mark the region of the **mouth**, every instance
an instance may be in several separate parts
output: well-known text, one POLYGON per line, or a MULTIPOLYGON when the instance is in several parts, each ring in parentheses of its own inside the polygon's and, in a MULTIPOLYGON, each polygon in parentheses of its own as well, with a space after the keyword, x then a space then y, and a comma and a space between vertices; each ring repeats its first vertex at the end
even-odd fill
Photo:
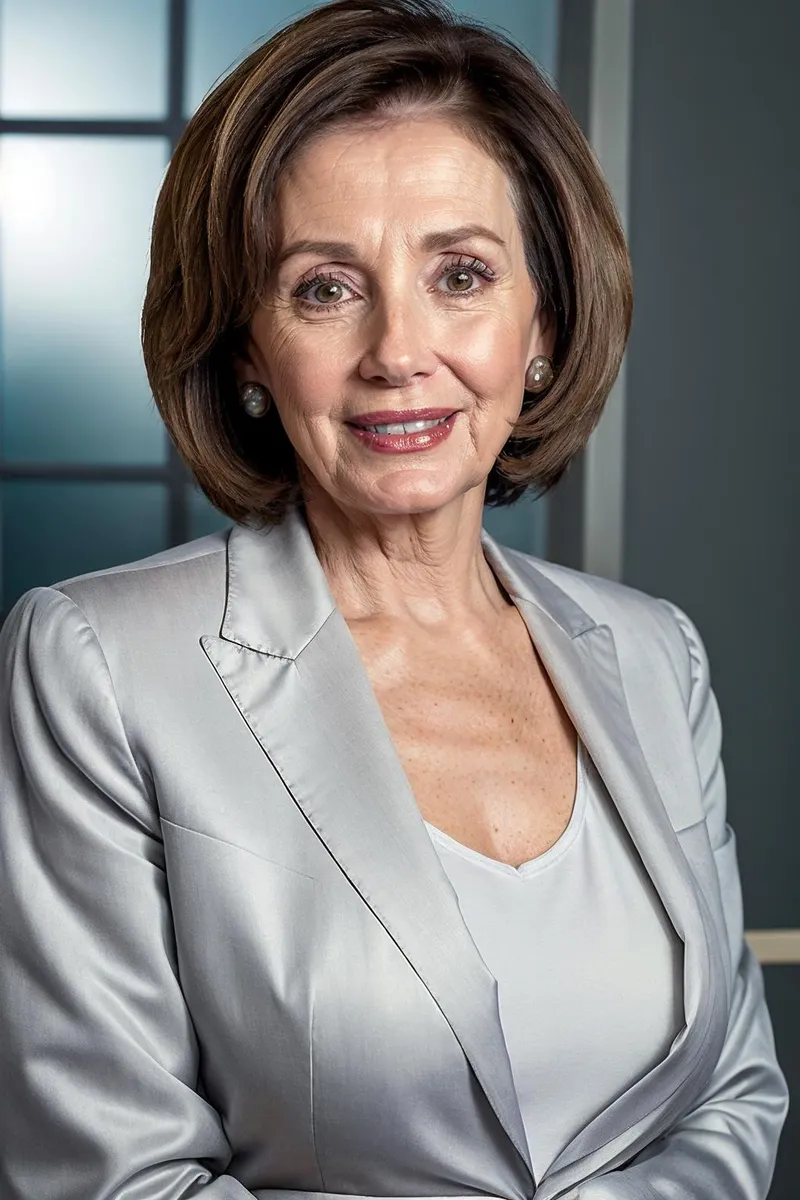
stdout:
POLYGON ((460 410, 435 409, 398 412, 373 412, 361 414, 356 418, 345 423, 354 437, 367 450, 382 454, 405 454, 431 451, 449 437, 457 420, 460 410))
POLYGON ((455 414, 457 410, 438 408, 413 410, 385 410, 363 413, 345 422, 351 427, 382 435, 404 435, 420 433, 442 424, 455 414))

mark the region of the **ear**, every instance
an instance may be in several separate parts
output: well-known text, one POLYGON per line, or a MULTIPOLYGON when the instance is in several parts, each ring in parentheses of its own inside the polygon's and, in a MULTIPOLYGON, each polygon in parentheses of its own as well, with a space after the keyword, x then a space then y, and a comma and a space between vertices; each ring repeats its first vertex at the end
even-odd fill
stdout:
POLYGON ((247 383, 259 383, 269 388, 269 384, 264 376, 264 366, 256 344, 252 337, 250 328, 242 331, 232 355, 232 361, 237 385, 241 386, 247 383))
POLYGON ((543 304, 539 303, 532 323, 531 334, 529 342, 527 360, 529 364, 536 355, 545 355, 552 359, 555 346, 557 330, 555 316, 552 307, 549 303, 543 304))
POLYGON ((241 388, 245 384, 251 382, 258 382, 254 368, 248 359, 238 354, 233 354, 233 365, 237 386, 241 388))

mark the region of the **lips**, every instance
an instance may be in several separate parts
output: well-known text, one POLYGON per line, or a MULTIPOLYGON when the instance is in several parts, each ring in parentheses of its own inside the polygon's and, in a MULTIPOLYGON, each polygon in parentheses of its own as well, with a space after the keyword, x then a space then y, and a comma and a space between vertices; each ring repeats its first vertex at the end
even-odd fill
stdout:
POLYGON ((451 435, 460 411, 432 410, 444 412, 445 416, 430 418, 418 418, 396 423, 392 421, 363 427, 359 424, 345 423, 352 437, 358 441, 366 451, 381 454, 412 454, 432 452, 451 435))
POLYGON ((359 427, 378 425, 400 424, 422 420, 436 420, 447 417, 457 411, 449 408, 440 407, 438 408, 428 408, 404 410, 378 410, 360 414, 350 419, 345 423, 359 427))

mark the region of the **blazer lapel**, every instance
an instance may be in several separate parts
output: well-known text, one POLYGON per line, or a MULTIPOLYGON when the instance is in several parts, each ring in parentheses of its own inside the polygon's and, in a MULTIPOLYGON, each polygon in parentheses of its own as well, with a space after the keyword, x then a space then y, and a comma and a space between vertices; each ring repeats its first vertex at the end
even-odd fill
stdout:
MULTIPOLYGON (((685 1027, 676 1038, 667 1057, 580 1132, 550 1167, 537 1195, 547 1200, 597 1171, 628 1159, 702 1092, 720 1052, 725 1033, 725 968, 717 927, 701 890, 697 887, 668 816, 668 810, 648 766, 628 710, 614 637, 610 626, 596 623, 577 603, 528 562, 515 571, 510 554, 485 534, 483 542, 487 559, 517 605, 550 678, 601 775, 672 922, 684 945, 684 993, 685 1027)), ((671 786, 698 786, 690 773, 677 772, 671 786)))
POLYGON ((203 648, 250 728, 301 810, 338 864, 418 974, 449 1023, 510 1142, 520 1157, 525 1196, 534 1185, 532 1169, 499 1014, 496 984, 473 943, 425 826, 352 636, 333 599, 302 514, 297 509, 265 534, 236 525, 229 535, 228 599, 220 637, 202 637, 203 648))
MULTIPOLYGON (((262 532, 235 525, 228 541, 228 594, 220 635, 202 637, 203 648, 258 741, 320 839, 425 984, 448 1021, 533 1185, 531 1163, 499 1016, 496 983, 475 948, 423 822, 354 640, 331 595, 301 508, 290 510, 283 524, 262 532)), ((539 655, 609 791, 685 947, 684 996, 686 1024, 665 1060, 581 1131, 550 1168, 536 1195, 551 1200, 588 1175, 628 1158, 686 1106, 687 1087, 699 1095, 722 1045, 724 997, 713 984, 724 978, 721 951, 710 912, 689 871, 628 712, 613 634, 607 625, 600 625, 528 560, 516 568, 513 556, 483 533, 484 554, 523 616, 539 655)))

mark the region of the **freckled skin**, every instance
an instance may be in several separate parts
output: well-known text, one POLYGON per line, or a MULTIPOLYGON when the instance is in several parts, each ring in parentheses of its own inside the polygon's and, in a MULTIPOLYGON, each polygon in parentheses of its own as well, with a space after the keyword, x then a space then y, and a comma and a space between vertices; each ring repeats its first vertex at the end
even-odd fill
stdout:
POLYGON ((513 607, 510 619, 491 630, 472 627, 458 630, 451 642, 438 631, 434 634, 397 628, 396 623, 359 622, 351 628, 423 817, 455 839, 491 857, 518 866, 552 847, 565 828, 572 810, 576 785, 576 743, 574 730, 535 653, 527 630, 513 607))
POLYGON ((279 246, 284 251, 301 241, 346 243, 348 252, 300 251, 283 259, 251 324, 248 359, 237 364, 238 378, 267 385, 298 458, 309 524, 334 597, 352 632, 423 817, 463 843, 513 866, 535 857, 557 841, 570 816, 576 785, 576 735, 518 614, 482 556, 480 534, 486 479, 520 412, 526 368, 536 354, 551 354, 554 335, 526 269, 522 238, 504 170, 461 132, 441 118, 416 116, 379 127, 354 126, 327 133, 308 145, 284 173, 277 199, 279 246), (344 422, 367 410, 450 406, 460 412, 449 438, 432 449, 404 455, 377 454, 364 447, 344 422), (422 245, 428 234, 469 226, 483 227, 432 251, 422 245))

